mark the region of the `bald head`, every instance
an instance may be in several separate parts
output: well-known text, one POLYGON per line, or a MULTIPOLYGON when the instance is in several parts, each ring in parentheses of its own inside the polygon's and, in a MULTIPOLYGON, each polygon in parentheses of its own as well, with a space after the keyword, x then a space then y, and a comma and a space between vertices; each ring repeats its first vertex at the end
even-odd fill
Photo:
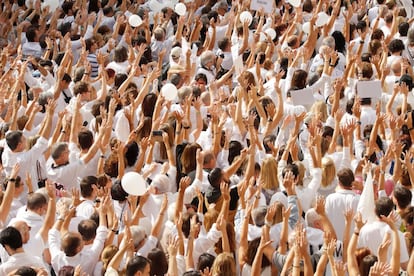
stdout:
POLYGON ((28 224, 24 221, 20 220, 16 221, 15 221, 10 225, 13 227, 17 229, 20 233, 22 237, 22 241, 24 245, 25 244, 29 241, 30 237, 30 229, 31 229, 28 224))
POLYGON ((402 61, 399 57, 398 59, 396 59, 392 62, 391 66, 391 70, 395 76, 401 76, 401 65, 402 61))

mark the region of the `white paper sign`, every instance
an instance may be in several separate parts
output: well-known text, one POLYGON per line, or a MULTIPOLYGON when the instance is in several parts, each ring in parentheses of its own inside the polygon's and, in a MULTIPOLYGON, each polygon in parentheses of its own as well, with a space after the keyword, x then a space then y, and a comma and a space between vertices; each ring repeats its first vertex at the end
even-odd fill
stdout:
POLYGON ((361 98, 373 98, 377 99, 381 98, 382 93, 381 82, 382 81, 376 80, 374 81, 358 81, 357 84, 357 95, 361 98))
POLYGON ((295 105, 304 105, 302 106, 312 105, 315 101, 312 90, 309 88, 303 88, 305 89, 297 90, 291 90, 290 92, 291 96, 291 100, 294 106, 295 105))
POLYGON ((273 5, 274 1, 266 0, 252 0, 251 2, 250 9, 253 10, 259 10, 262 8, 265 13, 270 13, 273 9, 273 5))

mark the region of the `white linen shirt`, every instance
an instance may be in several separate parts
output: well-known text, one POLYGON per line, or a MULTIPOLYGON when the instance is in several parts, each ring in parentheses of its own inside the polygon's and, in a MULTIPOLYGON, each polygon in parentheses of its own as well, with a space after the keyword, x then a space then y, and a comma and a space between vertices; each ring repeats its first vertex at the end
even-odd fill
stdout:
MULTIPOLYGON (((373 252, 378 252, 378 249, 383 240, 384 237, 387 232, 392 232, 392 231, 387 224, 381 221, 375 221, 371 223, 368 223, 361 228, 358 241, 358 247, 367 247, 373 252)), ((404 236, 399 230, 398 232, 400 240, 400 263, 408 262, 409 257, 404 236)), ((388 262, 391 258, 391 246, 388 251, 388 262)))
POLYGON ((65 190, 69 191, 73 188, 79 188, 78 177, 84 169, 85 165, 82 159, 78 159, 80 160, 67 164, 69 165, 62 166, 55 168, 52 167, 52 162, 50 161, 48 162, 47 171, 48 177, 53 181, 61 184, 64 186, 65 190))
POLYGON ((342 241, 343 239, 345 227, 345 221, 343 213, 347 208, 351 208, 356 214, 357 207, 359 200, 360 196, 356 194, 351 190, 345 190, 341 189, 332 194, 328 195, 326 199, 325 209, 326 213, 334 228, 337 236, 337 239, 342 241))
POLYGON ((61 238, 59 230, 54 229, 49 230, 49 247, 52 260, 52 266, 55 271, 59 271, 62 267, 67 266, 71 266, 76 267, 78 264, 86 275, 93 275, 93 270, 99 259, 101 253, 103 249, 108 229, 103 226, 98 226, 96 236, 91 247, 85 248, 79 253, 72 257, 67 257, 61 249, 61 238))
MULTIPOLYGON (((30 253, 23 252, 21 253, 17 253, 9 257, 8 260, 0 265, 0 275, 6 275, 16 269, 23 266, 46 268, 44 264, 40 258, 30 253)), ((50 273, 47 274, 50 275, 50 273)))

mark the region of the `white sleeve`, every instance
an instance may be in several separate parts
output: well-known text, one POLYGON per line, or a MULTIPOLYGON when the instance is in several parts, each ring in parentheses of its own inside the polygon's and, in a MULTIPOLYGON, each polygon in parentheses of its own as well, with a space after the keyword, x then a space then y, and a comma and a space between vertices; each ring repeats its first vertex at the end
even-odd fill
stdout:
POLYGON ((186 271, 186 265, 184 256, 181 255, 177 255, 176 258, 177 265, 178 275, 183 275, 186 271))
POLYGON ((227 150, 224 150, 220 151, 217 157, 217 166, 222 169, 228 167, 229 165, 228 159, 229 151, 227 150))
POLYGON ((342 158, 339 170, 346 168, 351 168, 351 162, 350 151, 349 147, 343 147, 343 151, 342 158))
POLYGON ((145 244, 137 251, 137 255, 144 256, 142 257, 147 257, 149 252, 154 248, 156 247, 158 240, 157 238, 151 235, 150 235, 145 242, 145 244))
POLYGON ((355 143, 354 147, 355 149, 355 156, 357 160, 361 160, 363 158, 365 149, 364 142, 361 140, 356 140, 355 143))
POLYGON ((184 197, 184 204, 188 204, 197 196, 196 191, 197 186, 201 191, 202 189, 202 183, 199 179, 195 179, 191 185, 185 190, 184 197))
POLYGON ((115 126, 115 134, 118 139, 125 143, 128 139, 130 132, 130 128, 128 120, 122 110, 121 109, 122 114, 120 114, 115 126))

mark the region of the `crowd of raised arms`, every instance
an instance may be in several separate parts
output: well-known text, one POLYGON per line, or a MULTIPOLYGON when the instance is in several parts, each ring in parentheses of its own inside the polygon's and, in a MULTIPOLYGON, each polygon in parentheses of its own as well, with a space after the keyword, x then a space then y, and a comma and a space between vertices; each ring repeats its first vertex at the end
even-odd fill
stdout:
POLYGON ((221 276, 319 275, 346 276, 414 275, 414 110, 414 24, 414 4, 409 0, 124 0, 0 0, 0 272, 0 276, 114 276, 118 275, 221 276))

